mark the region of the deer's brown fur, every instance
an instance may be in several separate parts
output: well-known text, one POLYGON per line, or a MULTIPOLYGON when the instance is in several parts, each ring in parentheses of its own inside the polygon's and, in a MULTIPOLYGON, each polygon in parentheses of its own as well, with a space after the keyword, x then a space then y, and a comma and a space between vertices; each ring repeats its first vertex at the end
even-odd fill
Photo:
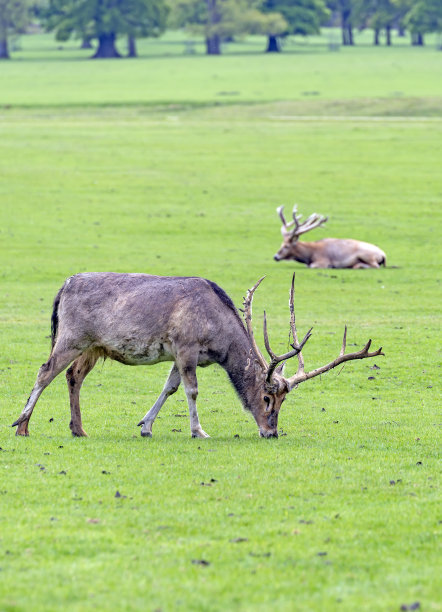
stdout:
POLYGON ((142 436, 151 436, 153 422, 166 399, 176 391, 182 381, 188 402, 192 437, 207 437, 200 424, 196 406, 198 391, 196 368, 218 363, 225 369, 246 410, 252 412, 262 437, 277 437, 278 414, 286 394, 301 382, 328 370, 345 360, 366 358, 381 354, 381 350, 368 353, 369 343, 361 352, 344 355, 345 341, 339 359, 312 372, 304 373, 301 350, 310 336, 309 331, 301 343, 297 341, 293 305, 293 283, 290 302, 291 313, 292 349, 284 355, 275 355, 269 346, 266 325, 264 331, 266 347, 272 359, 268 365, 254 340, 251 322, 252 295, 262 279, 248 292, 244 302, 246 326, 242 321, 231 299, 218 285, 206 279, 191 277, 162 277, 143 274, 83 273, 67 279, 55 298, 52 316, 52 349, 48 361, 41 366, 32 392, 20 416, 14 423, 17 435, 28 435, 28 424, 37 401, 42 392, 58 374, 67 368, 66 376, 69 390, 71 413, 70 427, 73 435, 84 436, 79 400, 81 385, 100 357, 113 359, 127 365, 150 365, 163 361, 172 361, 173 365, 160 396, 140 422, 142 436), (288 379, 283 376, 281 362, 296 355, 299 361, 298 373, 288 379))
POLYGON ((299 241, 299 237, 304 233, 324 224, 329 219, 313 213, 304 223, 300 223, 300 216, 295 205, 293 212, 293 221, 287 223, 283 214, 283 206, 277 209, 282 222, 281 232, 283 237, 283 242, 274 257, 275 261, 288 260, 294 260, 313 268, 378 268, 382 265, 386 266, 386 254, 378 247, 369 243, 352 239, 325 238, 321 240, 310 242, 299 241))

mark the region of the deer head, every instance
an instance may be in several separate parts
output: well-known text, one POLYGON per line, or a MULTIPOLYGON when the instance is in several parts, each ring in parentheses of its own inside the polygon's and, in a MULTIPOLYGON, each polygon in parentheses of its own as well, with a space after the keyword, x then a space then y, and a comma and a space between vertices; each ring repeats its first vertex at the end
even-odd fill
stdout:
POLYGON ((292 213, 293 220, 287 223, 283 213, 284 206, 277 207, 277 211, 282 221, 281 231, 283 238, 283 242, 278 252, 274 255, 274 259, 278 261, 292 258, 292 247, 298 240, 301 235, 318 227, 327 222, 328 218, 316 213, 311 214, 303 223, 299 223, 302 215, 297 213, 297 205, 294 205, 292 213))
POLYGON ((369 358, 384 354, 381 347, 377 351, 369 352, 371 340, 359 351, 345 354, 347 330, 345 326, 341 350, 337 358, 327 364, 310 371, 305 371, 302 349, 311 336, 312 327, 299 343, 296 327, 294 307, 294 291, 295 274, 293 274, 289 298, 290 321, 291 350, 281 355, 275 354, 270 346, 267 329, 266 315, 265 310, 263 328, 265 346, 270 358, 268 363, 261 352, 255 340, 252 327, 252 308, 253 294, 264 278, 263 276, 248 292, 244 300, 244 316, 246 327, 252 346, 248 363, 247 369, 254 368, 256 383, 253 390, 254 398, 252 412, 258 425, 261 437, 278 437, 277 427, 279 411, 287 393, 296 388, 300 383, 324 373, 347 361, 369 358), (298 365, 296 373, 289 378, 283 377, 284 362, 297 355, 298 365))

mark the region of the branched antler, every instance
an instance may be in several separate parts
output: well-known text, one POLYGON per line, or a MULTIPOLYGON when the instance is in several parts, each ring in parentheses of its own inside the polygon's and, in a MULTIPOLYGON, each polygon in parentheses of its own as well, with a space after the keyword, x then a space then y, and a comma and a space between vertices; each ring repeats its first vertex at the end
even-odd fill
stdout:
MULTIPOLYGON (((326 372, 347 361, 374 357, 380 355, 385 355, 382 351, 382 347, 375 351, 370 353, 369 349, 371 345, 371 338, 367 343, 362 350, 351 353, 345 354, 347 334, 347 326, 345 325, 342 345, 338 358, 327 364, 309 372, 305 372, 304 365, 304 360, 301 352, 297 353, 298 361, 298 369, 295 375, 287 379, 290 389, 292 389, 300 383, 326 372)), ((293 310, 291 322, 291 327, 295 345, 297 345, 298 341, 294 315, 294 310, 293 310)), ((291 299, 291 304, 293 304, 294 286, 295 273, 292 280, 291 299)))
POLYGON ((252 304, 254 292, 265 277, 263 277, 250 289, 249 289, 243 303, 244 307, 244 317, 248 334, 250 338, 254 351, 260 363, 266 372, 266 381, 269 383, 278 364, 300 353, 305 344, 311 335, 311 329, 309 330, 300 344, 295 336, 296 332, 295 326, 294 305, 294 278, 293 276, 290 301, 289 303, 291 315, 291 322, 292 336, 294 341, 291 345, 293 350, 281 355, 276 355, 270 346, 268 335, 266 313, 264 310, 264 341, 266 349, 271 359, 268 364, 258 347, 254 337, 252 325, 252 304))
POLYGON ((255 353, 258 360, 263 368, 267 369, 268 365, 259 348, 254 337, 252 325, 252 307, 253 295, 255 291, 265 277, 264 275, 252 288, 247 291, 247 295, 243 298, 244 314, 244 318, 248 334, 252 344, 255 353))
POLYGON ((381 347, 377 351, 369 352, 371 341, 370 339, 361 351, 346 354, 347 325, 345 327, 341 349, 338 357, 331 362, 309 372, 305 372, 304 361, 302 349, 311 336, 312 327, 306 334, 301 342, 299 342, 297 333, 294 306, 294 299, 295 291, 294 287, 295 279, 295 274, 293 274, 291 286, 289 303, 290 313, 290 328, 293 341, 290 345, 293 349, 279 356, 271 349, 268 335, 266 314, 264 310, 264 341, 266 349, 270 357, 270 364, 266 361, 258 346, 254 337, 252 325, 252 304, 254 292, 265 277, 261 278, 248 292, 244 300, 244 316, 246 327, 256 358, 266 373, 266 382, 270 382, 278 364, 296 356, 298 360, 298 368, 296 374, 289 378, 285 379, 290 390, 302 382, 326 372, 347 361, 369 358, 384 354, 381 347))
POLYGON ((298 354, 298 359, 305 344, 311 335, 312 328, 309 330, 300 345, 296 336, 294 308, 294 276, 293 274, 289 305, 291 315, 290 320, 293 342, 291 345, 293 350, 278 356, 271 350, 267 330, 266 314, 264 310, 264 340, 267 352, 271 358, 266 377, 268 383, 269 382, 277 365, 282 362, 287 360, 292 357, 298 354))
POLYGON ((303 223, 299 223, 302 215, 297 213, 297 205, 294 205, 292 213, 293 221, 287 222, 283 213, 284 206, 277 207, 277 211, 282 221, 282 226, 281 230, 284 235, 289 236, 293 241, 301 235, 322 225, 329 219, 316 213, 312 213, 303 223))

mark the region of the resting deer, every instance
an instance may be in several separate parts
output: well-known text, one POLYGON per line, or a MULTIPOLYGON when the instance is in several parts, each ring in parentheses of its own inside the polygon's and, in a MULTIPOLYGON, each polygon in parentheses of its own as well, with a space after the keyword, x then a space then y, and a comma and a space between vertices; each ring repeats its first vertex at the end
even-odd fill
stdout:
POLYGON ((283 212, 284 206, 279 206, 277 210, 282 222, 281 232, 283 237, 283 243, 273 258, 277 261, 286 259, 293 260, 306 264, 309 268, 377 268, 381 265, 386 265, 386 255, 380 248, 369 243, 351 239, 343 239, 327 238, 312 242, 300 242, 299 237, 305 233, 323 225, 329 218, 313 213, 304 222, 300 223, 301 215, 297 214, 296 204, 293 209, 293 221, 286 222, 283 212))
POLYGON ((285 396, 300 383, 326 372, 346 361, 383 355, 382 349, 369 353, 370 340, 361 351, 345 354, 346 328, 339 356, 334 361, 305 373, 302 349, 311 335, 311 329, 299 343, 295 324, 294 303, 294 275, 290 293, 290 326, 292 339, 291 350, 278 356, 270 348, 265 312, 264 317, 264 343, 271 360, 267 362, 257 345, 252 331, 252 299, 261 279, 248 291, 244 301, 244 325, 231 299, 218 285, 211 281, 194 277, 162 277, 143 274, 83 273, 67 279, 55 298, 52 315, 52 349, 48 361, 41 366, 32 392, 20 416, 14 423, 17 435, 28 436, 28 424, 39 396, 55 377, 70 365, 66 375, 70 397, 71 418, 70 428, 74 436, 85 436, 80 413, 79 394, 84 379, 100 357, 107 357, 128 365, 149 365, 164 361, 174 362, 168 378, 158 399, 139 423, 142 436, 152 436, 152 425, 166 399, 176 391, 182 381, 187 398, 192 437, 208 437, 201 427, 196 406, 198 391, 196 367, 217 363, 225 369, 246 410, 252 413, 262 437, 277 437, 278 414, 285 396), (283 376, 284 362, 295 356, 299 359, 297 372, 289 378, 283 376))

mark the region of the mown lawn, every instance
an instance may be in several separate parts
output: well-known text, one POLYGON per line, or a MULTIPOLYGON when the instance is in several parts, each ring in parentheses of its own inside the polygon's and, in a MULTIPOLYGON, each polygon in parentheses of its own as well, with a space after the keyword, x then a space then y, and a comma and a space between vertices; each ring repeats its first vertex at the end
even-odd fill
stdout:
POLYGON ((97 63, 64 58, 60 50, 34 60, 31 53, 0 67, 7 86, 0 90, 0 329, 0 610, 297 610, 394 611, 419 601, 422 610, 441 610, 437 539, 440 529, 439 456, 440 300, 440 221, 442 141, 440 54, 433 50, 363 48, 347 55, 315 51, 269 58, 260 55, 201 58, 146 57, 139 60, 97 63), (153 439, 141 439, 136 424, 160 392, 170 365, 131 369, 111 361, 95 367, 82 389, 83 420, 89 439, 70 438, 68 396, 64 375, 55 380, 37 403, 27 439, 16 438, 10 425, 23 408, 39 366, 48 356, 52 299, 66 277, 87 269, 204 276, 218 282, 240 306, 245 290, 266 273, 253 305, 255 332, 262 347, 262 310, 266 308, 272 344, 281 352, 287 346, 289 285, 293 269, 297 272, 296 320, 301 334, 315 325, 304 355, 308 369, 331 360, 338 354, 344 323, 349 324, 349 348, 370 338, 387 353, 384 358, 354 363, 304 384, 288 397, 280 416, 280 439, 260 440, 253 419, 243 412, 223 370, 213 367, 199 371, 199 414, 210 440, 190 440, 186 403, 182 389, 165 405, 155 425, 153 439), (311 236, 353 237, 376 243, 387 252, 388 267, 380 270, 309 270, 298 264, 271 260, 281 241, 275 206, 296 202, 305 215, 315 210, 331 217, 325 229, 311 236), (239 89, 246 94, 217 95, 239 89))

